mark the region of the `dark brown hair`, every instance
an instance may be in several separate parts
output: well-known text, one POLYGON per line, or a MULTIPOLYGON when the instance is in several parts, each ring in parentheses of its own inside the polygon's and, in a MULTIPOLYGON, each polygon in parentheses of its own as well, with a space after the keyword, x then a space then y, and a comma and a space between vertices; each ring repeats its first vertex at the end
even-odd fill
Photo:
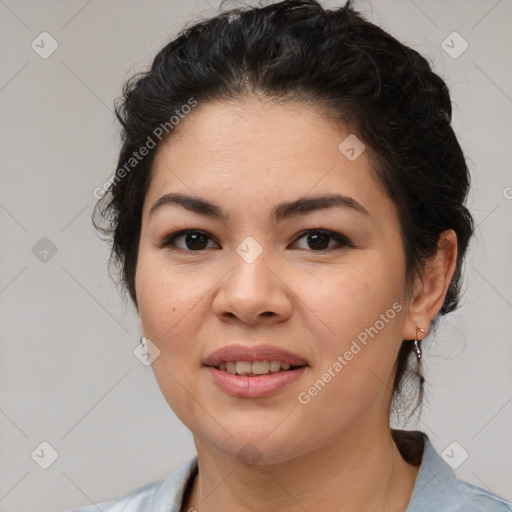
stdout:
MULTIPOLYGON (((350 1, 340 8, 327 11, 315 0, 288 0, 262 7, 244 8, 224 12, 186 28, 157 54, 149 70, 130 79, 125 86, 123 98, 115 108, 123 131, 118 170, 123 168, 159 127, 169 123, 169 118, 193 98, 200 103, 217 100, 239 100, 251 95, 257 95, 276 102, 294 100, 321 108, 322 112, 351 128, 371 151, 374 174, 396 206, 399 217, 406 263, 407 282, 411 283, 435 252, 442 232, 452 228, 457 234, 457 266, 440 313, 444 315, 458 307, 462 264, 474 227, 472 217, 464 204, 469 188, 469 174, 463 153, 451 126, 451 102, 447 86, 420 54, 365 19, 355 11, 350 1)), ((151 179, 152 162, 159 143, 134 168, 115 181, 97 203, 93 220, 97 228, 112 241, 111 261, 117 264, 122 283, 137 306, 135 278, 143 202, 151 179)), ((423 379, 418 366, 409 368, 409 357, 414 348, 410 340, 403 340, 397 359, 393 396, 399 395, 409 369, 419 377, 419 404, 423 394, 423 379)))

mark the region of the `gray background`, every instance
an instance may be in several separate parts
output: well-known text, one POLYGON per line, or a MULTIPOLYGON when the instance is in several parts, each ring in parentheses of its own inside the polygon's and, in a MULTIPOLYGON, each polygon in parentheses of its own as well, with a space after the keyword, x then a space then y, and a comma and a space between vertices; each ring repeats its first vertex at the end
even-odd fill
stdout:
MULTIPOLYGON (((146 483, 163 478, 195 453, 192 437, 169 408, 158 389, 150 367, 143 366, 133 355, 139 336, 139 324, 133 306, 124 302, 107 274, 108 249, 93 230, 90 220, 95 190, 115 170, 118 135, 111 109, 125 79, 149 64, 156 51, 185 23, 213 14, 218 3, 153 0, 142 2, 62 0, 35 2, 0 0, 1 37, 0 108, 2 113, 0 214, 1 252, 0 304, 1 308, 0 413, 0 512, 53 512, 118 497, 146 483), (32 40, 48 51, 51 41, 38 36, 47 30, 60 46, 45 60, 31 48, 32 40), (49 462, 50 450, 39 444, 46 440, 59 454, 48 470, 35 463, 49 462)), ((512 194, 511 151, 512 105, 510 20, 512 16, 512 0, 430 1, 393 0, 385 2, 359 2, 359 10, 403 41, 430 56, 437 72, 446 79, 453 95, 455 127, 474 176, 470 205, 478 226, 466 267, 466 294, 461 309, 445 318, 435 337, 428 342, 426 357, 428 388, 423 415, 410 427, 425 430, 440 453, 455 440, 470 456, 455 470, 459 477, 512 499, 512 285, 512 194), (449 57, 441 43, 455 30, 470 44, 458 58, 449 57)), ((447 39, 452 52, 461 50, 462 39, 447 39)), ((464 452, 456 445, 455 457, 464 452)), ((341 2, 323 2, 328 7, 341 2)))

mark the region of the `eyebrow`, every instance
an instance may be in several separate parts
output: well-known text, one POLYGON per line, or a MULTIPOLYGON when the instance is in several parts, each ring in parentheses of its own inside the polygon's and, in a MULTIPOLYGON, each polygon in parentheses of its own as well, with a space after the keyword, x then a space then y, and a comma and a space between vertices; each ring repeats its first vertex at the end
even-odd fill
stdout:
MULTIPOLYGON (((323 209, 338 207, 345 208, 364 215, 370 216, 369 212, 358 202, 351 197, 338 194, 331 194, 322 196, 305 196, 293 201, 280 203, 272 209, 271 215, 274 220, 278 222, 294 216, 307 214, 311 212, 323 209)), ((176 193, 163 194, 152 206, 149 213, 150 217, 157 210, 166 205, 178 205, 186 209, 195 213, 225 221, 229 220, 229 216, 218 206, 202 198, 176 193)))

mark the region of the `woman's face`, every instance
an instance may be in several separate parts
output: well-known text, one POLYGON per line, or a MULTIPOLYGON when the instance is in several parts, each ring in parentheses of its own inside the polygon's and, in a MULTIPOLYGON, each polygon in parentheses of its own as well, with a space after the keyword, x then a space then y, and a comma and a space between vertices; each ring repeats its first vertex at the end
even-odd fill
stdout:
POLYGON ((199 442, 232 456, 252 456, 263 464, 290 460, 357 431, 387 428, 395 359, 402 340, 406 338, 408 307, 405 301, 405 264, 396 209, 370 172, 367 150, 354 159, 360 149, 351 138, 339 147, 350 133, 330 124, 314 110, 296 103, 282 105, 242 101, 235 103, 201 103, 159 150, 154 163, 153 178, 145 200, 136 273, 136 292, 143 333, 151 342, 154 373, 167 402, 199 442), (269 352, 268 346, 294 354, 300 369, 290 370, 260 360, 284 360, 287 355, 269 352), (263 376, 234 375, 210 366, 228 360, 261 362, 225 366, 232 371, 271 372, 263 376), (306 203, 301 207, 288 207, 298 200, 336 195, 349 198, 322 204, 306 203), (168 193, 190 197, 189 203, 163 201, 151 211, 156 202, 168 193), (243 351, 208 360, 213 352, 236 344, 243 351), (215 206, 194 208, 192 201, 205 201, 215 206), (187 229, 193 233, 180 235, 171 241, 171 234, 187 229))

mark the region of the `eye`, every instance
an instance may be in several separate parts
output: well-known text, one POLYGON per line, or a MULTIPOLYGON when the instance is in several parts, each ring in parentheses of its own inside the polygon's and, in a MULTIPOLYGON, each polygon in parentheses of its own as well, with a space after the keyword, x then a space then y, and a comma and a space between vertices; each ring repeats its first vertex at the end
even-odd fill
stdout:
POLYGON ((161 244, 161 248, 166 247, 172 249, 176 248, 184 251, 195 252, 206 249, 207 241, 209 238, 211 241, 211 237, 202 231, 192 230, 183 230, 166 237, 161 244), (176 240, 183 238, 184 236, 184 243, 185 247, 176 246, 176 240))
MULTIPOLYGON (((159 246, 172 250, 177 249, 189 252, 198 252, 208 248, 208 240, 214 240, 204 232, 197 230, 181 230, 166 237, 159 246), (176 241, 183 238, 184 246, 180 246, 176 241)), ((312 229, 301 232, 294 242, 296 243, 307 236, 306 243, 311 245, 311 249, 316 252, 320 251, 327 252, 333 250, 339 249, 346 246, 354 247, 347 238, 338 233, 327 230, 315 229, 312 229), (338 245, 333 247, 329 247, 331 241, 335 241, 338 245)))
POLYGON ((326 252, 332 250, 339 249, 345 246, 353 247, 348 239, 338 233, 326 230, 313 229, 315 230, 308 230, 301 233, 295 240, 295 242, 302 239, 307 236, 306 242, 312 246, 312 250, 317 251, 322 251, 326 252), (328 247, 330 241, 329 239, 333 240, 338 243, 338 247, 328 247))

